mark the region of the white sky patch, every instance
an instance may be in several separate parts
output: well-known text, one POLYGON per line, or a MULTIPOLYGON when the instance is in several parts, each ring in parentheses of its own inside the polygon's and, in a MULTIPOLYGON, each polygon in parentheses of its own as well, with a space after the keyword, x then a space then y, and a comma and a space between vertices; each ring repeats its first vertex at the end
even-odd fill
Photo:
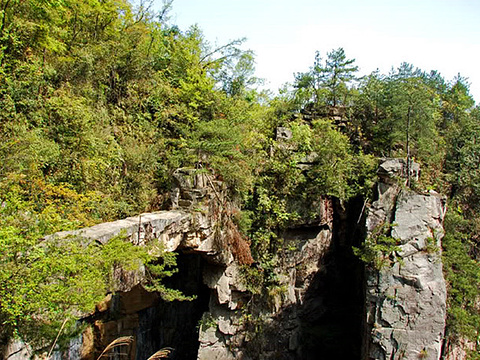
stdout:
POLYGON ((355 58, 362 76, 378 68, 385 74, 405 61, 425 71, 438 70, 446 80, 451 80, 459 73, 471 82, 470 93, 480 102, 480 0, 295 0, 174 0, 171 20, 183 30, 196 23, 203 31, 206 39, 213 44, 223 44, 233 39, 248 37, 244 48, 253 50, 256 55, 256 76, 264 78, 271 89, 275 91, 285 82, 293 82, 293 72, 306 72, 313 63, 315 51, 319 50, 322 56, 333 49, 344 47, 347 58, 355 58))

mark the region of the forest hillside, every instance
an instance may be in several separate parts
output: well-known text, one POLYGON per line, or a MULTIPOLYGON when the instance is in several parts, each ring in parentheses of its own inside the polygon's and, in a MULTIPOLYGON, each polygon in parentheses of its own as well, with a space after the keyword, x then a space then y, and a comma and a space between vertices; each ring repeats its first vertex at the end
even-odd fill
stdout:
MULTIPOLYGON (((242 49, 242 39, 214 48, 198 28, 180 29, 167 18, 171 1, 159 13, 124 0, 0 0, 0 290, 0 344, 15 336, 47 349, 66 320, 73 322, 78 311, 90 311, 109 289, 109 273, 113 265, 133 267, 153 261, 147 251, 134 248, 120 239, 105 247, 70 242, 44 246, 45 235, 118 219, 148 211, 169 209, 173 171, 184 166, 208 173, 227 184, 229 197, 242 210, 231 216, 248 243, 257 268, 262 270, 264 284, 268 287, 277 249, 282 246, 279 233, 301 215, 288 205, 292 199, 307 202, 321 194, 345 201, 357 197, 370 198, 379 158, 400 157, 422 164, 422 180, 406 184, 417 191, 434 190, 449 197, 443 244, 444 271, 448 282, 448 334, 452 342, 464 337, 478 343, 480 333, 479 297, 480 287, 480 109, 470 94, 466 78, 444 79, 438 72, 421 70, 406 62, 386 75, 376 72, 360 78, 354 61, 340 48, 324 54, 312 54, 312 67, 297 75, 276 95, 258 90, 253 53, 242 49), (275 142, 278 127, 289 128, 291 135, 282 146, 275 142), (311 167, 307 175, 299 165, 308 157, 311 167)), ((175 259, 165 255, 163 265, 152 266, 160 278, 170 275, 175 259)), ((156 284, 165 296, 182 297, 156 284)))

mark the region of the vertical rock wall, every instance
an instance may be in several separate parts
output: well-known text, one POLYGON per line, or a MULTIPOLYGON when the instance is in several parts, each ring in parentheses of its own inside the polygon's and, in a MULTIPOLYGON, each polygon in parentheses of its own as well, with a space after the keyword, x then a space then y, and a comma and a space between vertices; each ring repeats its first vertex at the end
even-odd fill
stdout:
POLYGON ((397 246, 381 268, 369 267, 367 274, 366 297, 366 315, 367 331, 363 359, 387 360, 406 359, 427 359, 436 360, 440 358, 446 318, 446 287, 442 271, 441 254, 441 239, 443 235, 444 199, 436 193, 420 194, 402 188, 394 178, 403 172, 403 162, 396 160, 389 160, 381 169, 381 179, 378 185, 378 200, 374 202, 369 210, 366 223, 368 232, 372 237, 381 226, 392 225, 386 235, 396 240, 397 246))
POLYGON ((307 337, 306 326, 325 314, 325 304, 316 296, 314 288, 318 287, 320 273, 325 271, 325 256, 332 249, 333 204, 331 199, 322 199, 318 205, 318 217, 314 222, 290 228, 282 235, 285 245, 277 252, 279 265, 276 271, 278 284, 270 289, 268 296, 253 295, 247 291, 236 264, 232 263, 224 268, 208 269, 204 274, 204 281, 213 290, 208 311, 204 315, 199 337, 200 343, 198 360, 271 359, 307 359, 303 340, 307 337))

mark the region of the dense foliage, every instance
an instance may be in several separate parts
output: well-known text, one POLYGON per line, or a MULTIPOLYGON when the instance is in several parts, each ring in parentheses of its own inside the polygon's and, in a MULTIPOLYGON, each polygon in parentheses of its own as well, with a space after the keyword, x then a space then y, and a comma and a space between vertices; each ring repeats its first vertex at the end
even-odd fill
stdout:
POLYGON ((108 290, 108 272, 113 264, 148 260, 145 255, 116 244, 123 251, 113 252, 108 248, 90 247, 81 252, 75 242, 57 242, 54 247, 41 244, 47 234, 115 219, 145 211, 167 208, 173 170, 200 165, 227 183, 231 198, 243 208, 234 220, 250 241, 258 269, 249 273, 260 285, 277 281, 271 271, 282 243, 281 234, 288 224, 310 216, 320 195, 346 200, 359 195, 368 196, 374 179, 375 158, 386 156, 411 157, 422 164, 422 184, 411 184, 419 189, 435 189, 450 196, 444 254, 449 287, 449 324, 451 340, 464 336, 474 339, 479 337, 478 298, 480 283, 479 250, 480 148, 480 113, 468 91, 468 83, 462 76, 446 82, 437 72, 424 72, 406 63, 386 75, 376 72, 358 79, 355 60, 348 59, 343 49, 331 50, 324 61, 318 52, 312 67, 304 73, 296 74, 292 86, 286 86, 277 97, 255 90, 253 53, 241 50, 242 39, 213 49, 196 26, 184 31, 168 22, 168 1, 159 13, 153 13, 144 3, 134 6, 126 1, 28 0, 2 0, 0 14, 0 199, 0 314, 2 342, 12 335, 51 339, 63 319, 76 311, 87 311, 108 290), (292 135, 281 140, 275 135, 278 127, 288 128, 292 135))

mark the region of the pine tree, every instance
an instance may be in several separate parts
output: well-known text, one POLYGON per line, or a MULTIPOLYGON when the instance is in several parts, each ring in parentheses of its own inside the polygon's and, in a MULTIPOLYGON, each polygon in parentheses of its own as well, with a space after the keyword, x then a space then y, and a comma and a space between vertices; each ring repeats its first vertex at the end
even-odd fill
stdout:
POLYGON ((297 95, 303 96, 307 95, 318 106, 322 101, 327 105, 335 107, 341 103, 345 103, 345 99, 348 93, 348 83, 356 78, 354 74, 359 68, 353 65, 356 59, 347 59, 343 48, 339 48, 328 53, 325 61, 325 65, 322 65, 323 61, 318 51, 316 51, 314 65, 307 73, 297 73, 295 76, 295 83, 294 85, 297 90, 297 95))
POLYGON ((323 79, 324 85, 329 91, 328 100, 331 105, 335 107, 341 102, 341 97, 346 95, 348 90, 347 85, 349 82, 355 79, 354 73, 358 70, 358 66, 354 66, 355 59, 347 59, 343 48, 339 48, 328 53, 324 68, 317 68, 319 72, 323 73, 323 79))

